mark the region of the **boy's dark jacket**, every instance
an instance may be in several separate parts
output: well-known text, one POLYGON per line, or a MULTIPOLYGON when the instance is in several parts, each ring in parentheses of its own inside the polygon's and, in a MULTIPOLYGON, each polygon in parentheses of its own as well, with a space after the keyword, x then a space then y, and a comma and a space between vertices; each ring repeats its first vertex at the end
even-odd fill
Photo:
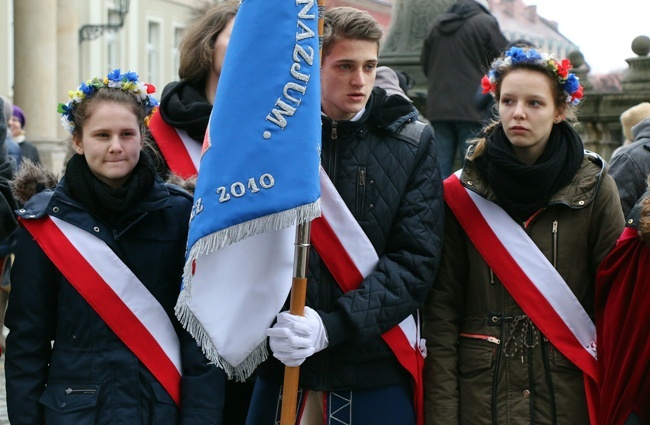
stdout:
MULTIPOLYGON (((310 250, 307 305, 318 311, 325 325, 329 340, 328 348, 308 358, 301 366, 300 383, 302 388, 317 390, 361 389, 408 382, 408 375, 380 336, 419 308, 433 280, 441 254, 443 215, 442 183, 439 174, 433 132, 430 126, 417 121, 418 112, 408 101, 397 95, 387 96, 384 90, 376 87, 367 104, 365 114, 357 121, 334 121, 324 116, 322 138, 322 165, 344 201, 372 243, 380 259, 375 271, 363 281, 354 294, 344 294, 314 249, 310 250)), ((260 374, 281 382, 284 367, 271 356, 260 368, 260 374)))

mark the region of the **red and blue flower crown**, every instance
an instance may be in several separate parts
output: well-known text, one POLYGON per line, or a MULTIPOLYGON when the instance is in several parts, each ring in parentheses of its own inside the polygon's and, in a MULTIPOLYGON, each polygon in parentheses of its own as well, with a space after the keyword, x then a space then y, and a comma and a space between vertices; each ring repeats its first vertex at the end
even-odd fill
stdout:
POLYGON ((566 95, 566 102, 572 105, 577 105, 583 97, 583 88, 575 74, 569 72, 573 67, 568 59, 564 59, 559 62, 554 59, 552 55, 546 52, 539 52, 533 48, 527 49, 514 46, 505 52, 505 57, 494 60, 488 73, 482 78, 481 82, 484 94, 489 93, 495 94, 496 88, 496 84, 501 78, 504 71, 514 65, 523 63, 527 64, 538 65, 551 71, 556 77, 566 95))
POLYGON ((156 91, 155 87, 151 84, 140 82, 137 73, 130 71, 125 73, 121 73, 120 69, 115 69, 103 78, 95 77, 86 82, 82 82, 76 90, 69 90, 68 95, 70 100, 68 104, 59 103, 57 109, 58 113, 62 114, 61 121, 63 128, 70 133, 74 133, 74 120, 72 115, 76 106, 85 99, 92 97, 100 88, 117 88, 132 94, 144 105, 147 115, 145 119, 145 125, 149 126, 149 121, 155 112, 159 104, 158 100, 150 95, 156 91))

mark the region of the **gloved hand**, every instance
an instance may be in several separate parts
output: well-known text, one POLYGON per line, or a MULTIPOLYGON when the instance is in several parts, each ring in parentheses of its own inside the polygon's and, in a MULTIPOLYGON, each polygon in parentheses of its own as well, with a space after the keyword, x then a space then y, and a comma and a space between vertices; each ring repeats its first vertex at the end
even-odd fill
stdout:
POLYGON ((269 338, 270 347, 275 357, 287 366, 296 367, 302 364, 306 358, 322 350, 328 346, 328 339, 324 325, 318 313, 309 307, 305 307, 304 312, 304 316, 293 315, 286 311, 278 314, 276 324, 271 328, 267 329, 266 333, 269 338))

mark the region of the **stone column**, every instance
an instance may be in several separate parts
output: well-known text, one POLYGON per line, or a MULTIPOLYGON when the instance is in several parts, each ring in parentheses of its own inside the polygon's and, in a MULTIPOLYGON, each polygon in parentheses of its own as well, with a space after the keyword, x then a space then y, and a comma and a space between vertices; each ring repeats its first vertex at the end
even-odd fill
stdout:
POLYGON ((27 138, 39 147, 44 166, 51 167, 51 159, 45 147, 56 140, 58 118, 56 113, 57 97, 57 0, 21 0, 14 2, 15 70, 14 103, 20 106, 25 112, 27 121, 26 128, 27 138))
MULTIPOLYGON (((57 80, 55 110, 57 103, 63 103, 68 101, 68 91, 77 87, 84 78, 79 75, 80 48, 79 37, 79 7, 78 0, 57 0, 57 80)), ((59 140, 67 140, 70 136, 59 124, 59 115, 57 115, 57 142, 44 148, 51 152, 51 169, 58 174, 63 170, 65 161, 70 153, 69 144, 60 144, 59 140)))

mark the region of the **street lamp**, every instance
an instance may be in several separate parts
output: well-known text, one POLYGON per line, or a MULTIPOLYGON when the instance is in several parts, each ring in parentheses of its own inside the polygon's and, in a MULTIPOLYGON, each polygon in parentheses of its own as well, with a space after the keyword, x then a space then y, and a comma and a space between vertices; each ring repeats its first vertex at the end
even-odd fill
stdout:
POLYGON ((106 31, 111 31, 116 32, 123 26, 125 17, 129 10, 130 0, 114 0, 117 14, 119 18, 119 23, 115 24, 87 24, 82 26, 79 31, 79 45, 84 41, 88 41, 93 40, 101 36, 106 31))

